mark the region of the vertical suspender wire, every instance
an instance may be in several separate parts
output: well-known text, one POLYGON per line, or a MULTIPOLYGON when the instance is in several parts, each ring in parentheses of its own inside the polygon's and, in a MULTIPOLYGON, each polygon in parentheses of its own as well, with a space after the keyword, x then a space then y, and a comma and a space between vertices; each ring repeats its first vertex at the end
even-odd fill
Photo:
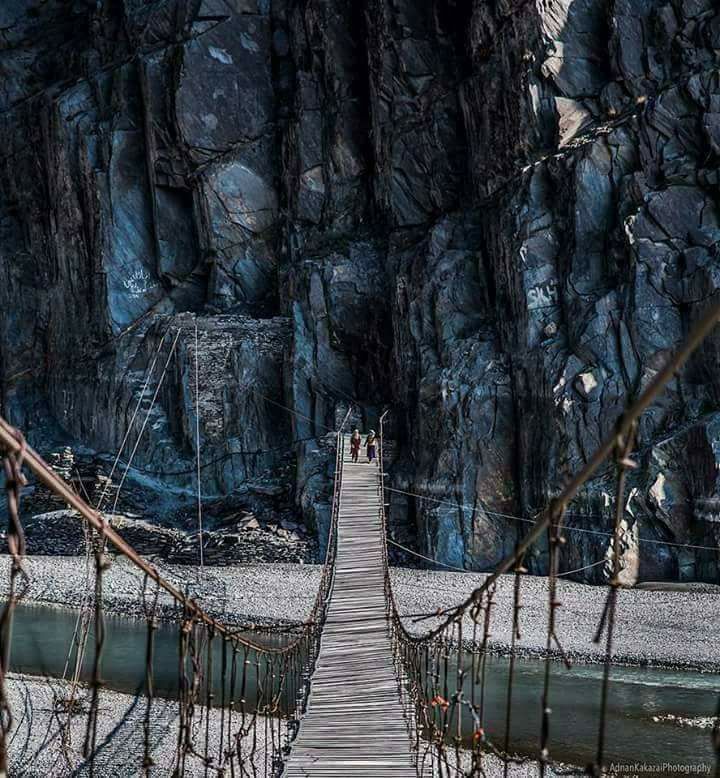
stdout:
POLYGON ((269 728, 270 706, 272 691, 270 684, 271 678, 271 672, 270 665, 267 655, 264 659, 264 667, 265 671, 264 678, 264 686, 267 691, 267 699, 264 708, 264 735, 263 740, 264 778, 268 778, 269 754, 268 746, 269 738, 269 728))
POLYGON ((473 719, 473 734, 471 742, 471 774, 475 774, 475 772, 481 772, 481 760, 479 753, 483 733, 481 729, 476 700, 478 652, 478 621, 477 614, 474 608, 471 612, 472 622, 472 648, 470 672, 471 692, 470 703, 470 707, 473 719))
POLYGON ((218 743, 218 755, 217 759, 218 769, 224 771, 224 758, 223 754, 225 726, 225 719, 227 707, 226 702, 227 664, 227 636, 221 636, 221 663, 220 686, 221 691, 220 712, 220 729, 218 743))
POLYGON ((255 669, 256 702, 255 708, 251 716, 252 741, 250 747, 248 756, 250 767, 252 771, 253 778, 257 778, 256 749, 257 751, 257 719, 259 712, 263 709, 264 689, 261 679, 260 662, 259 655, 256 655, 255 660, 250 663, 255 669))
POLYGON ((105 626, 103 610, 103 574, 109 565, 104 553, 105 544, 104 529, 97 533, 95 555, 95 651, 93 665, 91 701, 83 750, 83 755, 89 762, 89 776, 93 778, 95 763, 99 699, 100 689, 102 685, 101 665, 105 639, 105 626))
MULTIPOLYGON (((429 698, 428 693, 429 685, 429 648, 426 643, 423 648, 423 654, 424 664, 418 664, 417 671, 416 682, 417 688, 415 692, 416 715, 415 738, 414 746, 415 750, 419 774, 422 774, 424 761, 427 750, 427 748, 421 759, 421 749, 422 727, 427 721, 427 707, 429 698)), ((426 734, 430 732, 430 727, 426 724, 425 729, 426 734)))
POLYGON ((495 583, 493 583, 487 591, 486 601, 484 611, 482 609, 482 599, 478 601, 473 617, 476 621, 483 612, 483 633, 479 659, 478 676, 473 679, 473 683, 479 682, 478 727, 479 736, 477 742, 477 767, 481 774, 484 774, 483 759, 484 746, 487 739, 485 727, 486 687, 488 646, 490 634, 492 609, 494 605, 495 583))
POLYGON ((456 730, 455 743, 456 771, 462 775, 462 764, 460 752, 462 743, 462 707, 464 703, 463 690, 464 684, 463 651, 462 616, 457 619, 457 637, 456 641, 457 651, 457 674, 455 698, 454 702, 456 706, 456 730))
POLYGON ((239 749, 239 741, 235 737, 233 733, 233 715, 235 708, 235 691, 237 675, 237 667, 238 645, 234 640, 232 643, 231 666, 229 696, 229 706, 227 735, 226 758, 229 761, 231 778, 235 778, 235 754, 239 749))
POLYGON ((212 760, 210 756, 210 722, 213 699, 214 699, 213 680, 213 642, 215 635, 213 627, 208 627, 206 631, 207 632, 206 651, 206 665, 204 682, 205 686, 205 722, 204 745, 204 772, 205 778, 207 778, 210 764, 212 760))
POLYGON ((241 676, 240 703, 241 723, 237 740, 238 765, 241 771, 241 776, 245 776, 246 772, 244 764, 243 740, 247 734, 246 729, 246 692, 250 662, 248 658, 248 648, 245 644, 243 647, 243 657, 242 662, 243 670, 241 676))
POLYGON ((513 596, 513 616, 507 692, 503 762, 503 772, 504 778, 508 778, 509 764, 509 755, 511 739, 512 713, 512 701, 516 655, 516 643, 520 638, 519 619, 522 606, 520 602, 521 576, 526 571, 523 567, 524 555, 520 555, 515 566, 513 596))
POLYGON ((158 627, 157 610, 159 595, 159 588, 156 583, 152 600, 152 605, 148 605, 147 592, 149 577, 145 573, 142 592, 142 601, 147 630, 146 643, 145 684, 146 706, 143 724, 143 733, 144 749, 142 766, 144 778, 150 778, 151 769, 156 764, 152 758, 151 727, 153 702, 155 690, 154 675, 155 647, 155 634, 158 627))
POLYGON ((196 737, 202 724, 202 710, 201 693, 204 680, 203 661, 203 648, 205 641, 207 626, 202 623, 196 623, 190 633, 191 688, 188 711, 189 726, 187 728, 186 753, 192 757, 196 753, 195 743, 196 737), (200 708, 198 720, 196 718, 196 708, 200 708))
POLYGON ((200 435, 200 396, 199 373, 199 344, 197 314, 195 320, 194 338, 195 344, 195 382, 196 406, 195 410, 196 442, 197 496, 197 504, 199 539, 199 560, 201 576, 204 580, 203 524, 202 505, 201 478, 201 458, 200 435))
POLYGON ((620 541, 621 525, 624 514, 624 498, 627 470, 637 466, 629 457, 633 447, 635 438, 636 424, 633 423, 625 435, 618 438, 615 453, 617 473, 616 488, 614 529, 612 541, 613 557, 613 567, 609 590, 603 613, 595 639, 596 644, 600 641, 604 628, 606 632, 606 643, 601 696, 601 701, 596 758, 592 771, 596 775, 601 775, 603 768, 610 670, 613 648, 614 625, 618 591, 620 584, 620 541))
POLYGON ((449 665, 450 643, 451 638, 446 631, 443 641, 442 669, 443 681, 442 701, 440 705, 442 713, 442 735, 441 742, 444 755, 445 745, 450 725, 449 665))
POLYGON ((129 438, 136 419, 140 410, 141 405, 158 361, 160 353, 169 329, 169 328, 163 333, 151 363, 147 371, 144 382, 130 421, 124 435, 117 453, 115 457, 107 480, 95 507, 98 511, 102 511, 102 507, 121 457, 129 438))
POLYGON ((180 778, 184 775, 185 767, 185 756, 184 745, 186 736, 185 732, 187 717, 187 709, 189 690, 189 682, 187 672, 187 660, 189 632, 192 627, 192 623, 188 614, 186 605, 183 609, 183 617, 178 634, 179 643, 178 658, 178 732, 176 744, 175 767, 171 778, 180 778))
POLYGON ((713 748, 716 756, 715 761, 715 778, 720 778, 720 700, 719 698, 716 710, 716 716, 711 735, 713 748))
POLYGON ((551 667, 551 651, 556 635, 556 612, 560 604, 557 598, 557 581, 560 546, 563 542, 561 527, 565 509, 565 505, 554 499, 550 506, 550 523, 548 528, 549 550, 548 595, 548 622, 546 640, 546 651, 542 700, 539 765, 541 778, 545 778, 549 759, 550 718, 552 711, 550 705, 551 667))
POLYGON ((437 709, 436 728, 436 750, 435 754, 437 762, 438 775, 442 778, 443 774, 443 761, 442 763, 443 751, 444 721, 442 709, 445 698, 440 694, 441 684, 441 677, 442 660, 445 640, 445 636, 443 633, 436 642, 434 684, 435 682, 435 697, 437 709))

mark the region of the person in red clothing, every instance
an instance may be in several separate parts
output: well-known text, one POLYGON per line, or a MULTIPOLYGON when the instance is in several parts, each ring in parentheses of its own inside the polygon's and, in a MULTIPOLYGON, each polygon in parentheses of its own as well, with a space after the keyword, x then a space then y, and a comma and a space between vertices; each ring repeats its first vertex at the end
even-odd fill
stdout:
POLYGON ((353 462, 357 463, 359 458, 359 453, 362 441, 360 433, 358 429, 355 429, 351 437, 350 442, 351 458, 353 462))

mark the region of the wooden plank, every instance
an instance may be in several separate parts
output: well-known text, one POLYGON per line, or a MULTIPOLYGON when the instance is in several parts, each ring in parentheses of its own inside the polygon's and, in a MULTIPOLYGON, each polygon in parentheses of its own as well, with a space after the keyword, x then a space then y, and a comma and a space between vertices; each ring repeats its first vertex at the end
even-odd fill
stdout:
POLYGON ((307 709, 283 772, 283 778, 297 778, 335 776, 339 778, 413 778, 417 775, 400 699, 387 621, 384 588, 383 542, 377 466, 366 462, 352 463, 348 446, 344 453, 337 532, 338 540, 333 587, 307 709))

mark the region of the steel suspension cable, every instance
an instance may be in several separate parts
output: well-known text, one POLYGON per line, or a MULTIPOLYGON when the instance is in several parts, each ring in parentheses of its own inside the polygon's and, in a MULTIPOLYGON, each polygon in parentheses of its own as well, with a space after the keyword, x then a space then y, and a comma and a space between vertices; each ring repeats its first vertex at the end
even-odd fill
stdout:
MULTIPOLYGON (((478 507, 462 503, 445 500, 394 487, 385 486, 385 490, 452 507, 458 508, 464 512, 477 512, 478 507)), ((637 542, 686 549, 714 551, 718 552, 718 547, 695 544, 688 544, 654 538, 638 537, 637 542)), ((529 518, 482 508, 483 512, 488 515, 529 524, 535 524, 537 519, 529 518)), ((605 531, 565 525, 564 531, 613 538, 614 533, 605 531)), ((583 518, 608 518, 601 514, 590 514, 567 511, 564 516, 583 518)))
POLYGON ((116 512, 120 494, 135 455, 139 447, 143 434, 153 410, 173 356, 174 356, 178 340, 183 328, 178 328, 173 341, 167 358, 154 393, 149 407, 140 430, 119 484, 114 499, 112 513, 116 512))
POLYGON ((101 510, 106 496, 111 484, 114 474, 131 433, 156 366, 166 337, 169 331, 169 326, 163 333, 161 337, 149 368, 147 369, 144 382, 139 394, 131 419, 127 427, 107 478, 107 481, 101 494, 95 506, 97 510, 101 510))
POLYGON ((620 585, 621 562, 620 557, 621 526, 624 515, 624 499, 627 471, 638 466, 629 458, 635 442, 636 425, 632 425, 628 430, 624 437, 618 439, 615 454, 617 475, 615 501, 615 519, 612 549, 612 576, 605 606, 594 642, 599 643, 604 629, 606 636, 605 658, 603 670, 600 717, 598 729, 597 751, 593 771, 597 775, 602 773, 604 759, 607 711, 611 662, 613 654, 613 642, 617 602, 620 585))
MULTIPOLYGON (((133 413, 113 462, 104 487, 95 505, 96 510, 102 510, 102 505, 112 482, 112 479, 130 435, 141 406, 151 378, 156 365, 169 327, 163 333, 150 365, 146 371, 144 381, 136 402, 133 413)), ((89 596, 89 591, 86 586, 81 605, 81 612, 77 618, 72 640, 74 642, 77 634, 82 616, 82 609, 89 596)), ((86 571, 85 580, 89 584, 90 572, 90 548, 86 541, 86 571)), ((63 677, 64 679, 67 672, 72 650, 72 645, 66 661, 63 677)))

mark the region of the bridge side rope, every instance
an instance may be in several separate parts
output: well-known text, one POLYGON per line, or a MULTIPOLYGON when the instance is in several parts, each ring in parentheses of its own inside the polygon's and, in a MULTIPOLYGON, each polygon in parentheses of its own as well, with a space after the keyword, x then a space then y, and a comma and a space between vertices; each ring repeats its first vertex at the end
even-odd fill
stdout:
POLYGON ((13 611, 31 581, 23 567, 25 549, 18 507, 23 483, 22 466, 27 466, 37 479, 77 512, 93 536, 95 589, 94 644, 87 698, 78 705, 77 715, 87 715, 83 751, 90 777, 95 775, 102 727, 98 709, 103 685, 102 662, 107 638, 103 610, 103 577, 111 562, 107 547, 126 558, 144 574, 140 597, 147 629, 144 691, 147 699, 143 721, 143 756, 136 772, 150 777, 154 763, 151 721, 157 689, 154 679, 156 633, 159 625, 159 595, 168 595, 176 607, 177 644, 178 712, 172 778, 188 775, 254 777, 279 775, 304 711, 330 595, 337 544, 337 524, 342 474, 343 431, 351 412, 350 408, 336 433, 335 472, 328 539, 320 583, 308 618, 295 628, 268 628, 252 636, 209 615, 194 599, 173 585, 116 532, 103 516, 63 481, 6 421, 0 417, 0 451, 3 455, 9 512, 8 545, 12 557, 10 594, 0 618, 0 776, 8 775, 9 757, 7 747, 14 726, 5 681, 9 667, 13 611), (15 583, 20 575, 24 582, 18 591, 15 583))
MULTIPOLYGON (((616 472, 614 516, 611 545, 612 575, 594 642, 605 642, 602 684, 598 704, 600 712, 595 756, 584 772, 597 777, 605 772, 606 731, 614 633, 621 580, 620 544, 625 510, 624 495, 628 471, 638 466, 631 457, 636 441, 636 431, 640 418, 713 329, 720 318, 720 301, 707 307, 685 340, 636 400, 629 402, 613 429, 586 464, 550 502, 512 554, 505 558, 465 600, 450 608, 416 616, 413 624, 432 619, 435 623, 424 634, 408 627, 409 616, 401 614, 394 596, 388 562, 387 519, 385 511, 384 416, 380 419, 380 439, 378 488, 380 492, 379 508, 385 531, 385 583, 387 608, 403 699, 407 709, 419 776, 485 775, 488 753, 501 760, 506 777, 512 763, 529 761, 513 757, 511 734, 516 648, 521 637, 522 581, 527 571, 522 564, 530 549, 546 535, 549 562, 548 583, 548 614, 540 729, 537 758, 540 777, 547 775, 551 762, 553 655, 558 655, 569 668, 570 663, 558 633, 557 614, 561 605, 557 588, 560 549, 566 542, 563 524, 566 508, 586 482, 610 459, 616 472), (486 728, 486 681, 492 621, 498 580, 505 572, 514 574, 510 663, 505 705, 503 745, 497 746, 502 728, 492 739, 486 728)), ((720 776, 720 702, 711 742, 716 756, 716 775, 720 776)), ((558 775, 568 771, 553 764, 552 771, 558 775)))
POLYGON ((0 775, 7 776, 8 766, 7 739, 13 724, 12 712, 6 692, 5 679, 10 667, 10 655, 14 609, 29 587, 29 576, 24 567, 25 545, 24 531, 19 517, 19 507, 21 491, 26 482, 22 469, 27 450, 27 445, 23 436, 17 431, 13 431, 14 451, 4 459, 4 470, 8 509, 7 545, 12 561, 10 575, 9 593, 0 618, 0 775), (16 580, 22 578, 22 585, 18 592, 16 580))

